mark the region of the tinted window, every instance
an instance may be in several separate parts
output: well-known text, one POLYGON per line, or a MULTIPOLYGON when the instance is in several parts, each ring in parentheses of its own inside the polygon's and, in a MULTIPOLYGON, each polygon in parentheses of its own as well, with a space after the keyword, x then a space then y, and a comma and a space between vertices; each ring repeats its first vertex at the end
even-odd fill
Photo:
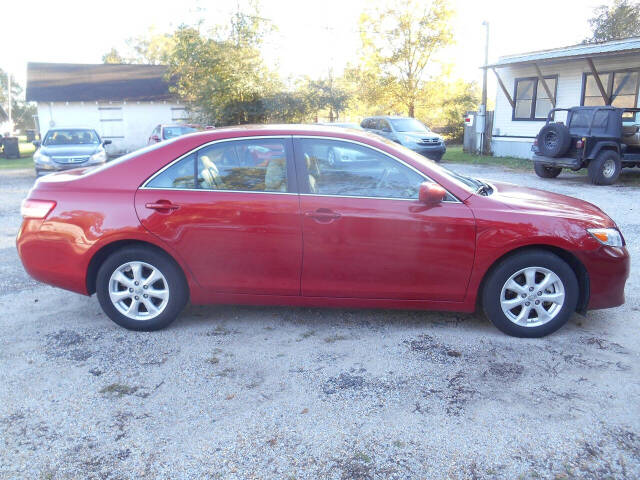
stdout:
POLYGON ((160 188, 166 188, 170 189, 175 188, 196 188, 194 173, 195 154, 192 154, 175 163, 155 177, 148 185, 149 187, 160 188))
POLYGON ((222 142, 203 148, 198 152, 198 188, 217 190, 287 192, 287 162, 285 144, 282 139, 260 139, 258 140, 249 140, 222 142))
POLYGON ((312 139, 300 139, 301 151, 307 165, 309 190, 312 193, 327 195, 418 199, 419 184, 426 180, 423 176, 399 162, 370 148, 350 143, 330 140, 312 139))

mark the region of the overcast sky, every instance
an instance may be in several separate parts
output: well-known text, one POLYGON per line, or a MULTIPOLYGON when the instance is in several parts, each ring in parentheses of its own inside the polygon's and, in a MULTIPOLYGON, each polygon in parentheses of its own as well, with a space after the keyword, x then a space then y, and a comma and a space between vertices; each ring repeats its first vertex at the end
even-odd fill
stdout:
MULTIPOLYGON (((125 39, 143 34, 151 27, 161 31, 169 31, 182 23, 192 23, 202 17, 210 25, 225 17, 229 10, 236 8, 237 0, 182 0, 169 2, 138 0, 112 0, 99 2, 90 0, 21 0, 11 0, 3 3, 0 31, 0 68, 11 71, 21 83, 25 81, 27 61, 85 63, 100 63, 102 55, 113 47, 123 47, 125 39)), ((484 55, 484 20, 491 22, 490 62, 503 55, 564 46, 579 43, 588 33, 588 20, 594 8, 605 0, 452 0, 457 13, 454 22, 454 30, 457 43, 441 55, 444 60, 453 63, 457 74, 469 80, 481 80, 480 66, 484 55)), ((270 63, 277 65, 283 77, 302 75, 323 76, 332 67, 338 74, 347 62, 356 58, 359 44, 358 20, 360 13, 372 1, 358 0, 261 0, 261 15, 272 20, 278 29, 265 42, 265 56, 270 63)), ((496 89, 491 78, 490 92, 496 89)))

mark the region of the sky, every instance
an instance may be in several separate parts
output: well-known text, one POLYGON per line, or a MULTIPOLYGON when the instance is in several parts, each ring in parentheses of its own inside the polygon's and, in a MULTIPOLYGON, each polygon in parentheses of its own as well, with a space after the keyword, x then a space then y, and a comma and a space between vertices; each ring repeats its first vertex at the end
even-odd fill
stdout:
MULTIPOLYGON (((202 18, 206 25, 217 23, 248 0, 182 0, 169 2, 140 0, 112 0, 99 2, 91 0, 24 0, 7 2, 3 5, 0 32, 0 68, 11 72, 24 87, 27 61, 48 62, 101 63, 101 56, 113 47, 124 48, 126 38, 142 35, 151 28, 161 32, 170 31, 182 23, 192 24, 202 18)), ((457 13, 452 23, 457 44, 440 53, 441 60, 452 65, 454 75, 481 83, 482 75, 480 68, 484 61, 485 28, 482 24, 484 19, 490 23, 489 61, 497 60, 499 56, 558 47, 580 43, 589 33, 588 21, 594 8, 607 0, 450 0, 457 13)), ((326 76, 330 68, 338 75, 347 63, 357 58, 359 45, 358 19, 362 10, 375 2, 368 0, 261 0, 260 15, 273 21, 277 29, 265 39, 264 56, 270 64, 276 66, 283 78, 305 75, 312 77, 326 76)), ((495 80, 489 74, 489 95, 495 95, 495 80)))

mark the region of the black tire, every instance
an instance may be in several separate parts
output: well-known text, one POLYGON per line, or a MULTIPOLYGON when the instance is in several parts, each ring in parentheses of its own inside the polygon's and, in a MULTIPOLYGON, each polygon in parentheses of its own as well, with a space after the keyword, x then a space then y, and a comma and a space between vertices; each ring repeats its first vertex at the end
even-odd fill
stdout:
POLYGON ((616 182, 620 174, 622 166, 619 154, 614 150, 606 150, 599 152, 595 159, 591 160, 588 165, 588 175, 592 184, 597 185, 610 185, 616 182))
MULTIPOLYGON (((554 332, 565 324, 576 309, 579 293, 578 281, 573 270, 566 262, 556 255, 550 252, 542 250, 526 250, 503 259, 493 267, 485 280, 481 298, 483 308, 486 315, 497 328, 507 335, 524 338, 539 338, 554 332), (523 269, 534 267, 547 269, 559 277, 564 288, 564 302, 553 318, 546 323, 536 326, 529 326, 519 325, 508 318, 502 308, 501 303, 502 289, 511 276, 523 269)), ((535 291, 525 294, 533 297, 521 300, 535 302, 536 295, 535 291)))
POLYGON ((534 170, 537 175, 542 178, 555 178, 562 172, 562 168, 547 166, 539 162, 534 162, 534 170))
MULTIPOLYGON (((155 248, 140 246, 132 246, 120 249, 108 256, 98 269, 96 281, 96 291, 99 302, 104 312, 117 324, 127 329, 141 331, 151 331, 164 328, 174 321, 187 303, 189 295, 188 286, 184 274, 178 264, 165 253, 155 248), (168 284, 168 299, 161 313, 150 319, 139 320, 131 318, 120 312, 111 300, 109 292, 111 275, 121 266, 129 262, 143 262, 152 266, 161 272, 168 284)), ((142 295, 142 290, 137 294, 142 295)))
POLYGON ((542 156, 553 157, 559 157, 565 154, 569 149, 571 141, 569 130, 564 124, 558 123, 551 123, 544 126, 540 131, 537 138, 537 143, 539 151, 542 156))

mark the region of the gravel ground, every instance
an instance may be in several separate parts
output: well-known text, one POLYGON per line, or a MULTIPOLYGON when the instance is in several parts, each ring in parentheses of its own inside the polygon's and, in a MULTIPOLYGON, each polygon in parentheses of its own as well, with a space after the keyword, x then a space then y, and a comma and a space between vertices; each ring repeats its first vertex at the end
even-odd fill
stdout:
POLYGON ((618 222, 630 245, 633 273, 627 285, 627 303, 623 307, 574 316, 567 326, 546 339, 526 340, 504 336, 480 316, 433 312, 230 307, 189 307, 169 329, 154 333, 133 333, 115 326, 100 310, 97 300, 38 284, 25 275, 13 244, 19 224, 19 203, 34 181, 30 171, 0 172, 0 478, 84 479, 217 478, 365 479, 412 478, 640 478, 640 337, 640 275, 640 186, 591 187, 583 175, 565 174, 553 181, 539 179, 530 172, 505 171, 498 168, 455 165, 453 169, 476 176, 539 187, 583 198, 600 206, 618 222))

